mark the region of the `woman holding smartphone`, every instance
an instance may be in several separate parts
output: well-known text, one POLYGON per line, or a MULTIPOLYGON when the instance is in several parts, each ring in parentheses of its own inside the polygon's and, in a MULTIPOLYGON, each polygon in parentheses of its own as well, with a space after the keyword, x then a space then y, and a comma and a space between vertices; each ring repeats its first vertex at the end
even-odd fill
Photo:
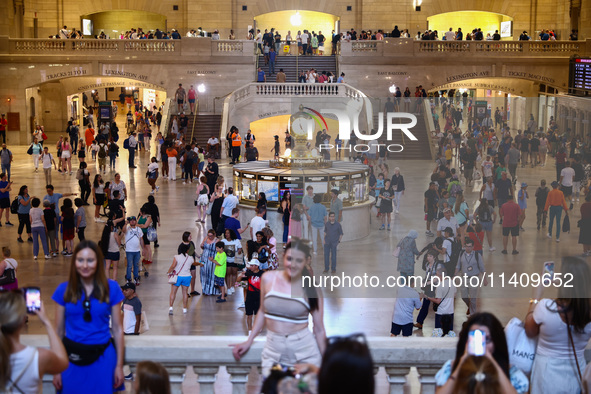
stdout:
POLYGON ((19 290, 0 293, 0 348, 0 386, 2 392, 37 393, 41 392, 40 384, 44 374, 59 374, 68 367, 68 356, 62 343, 45 312, 43 303, 38 311, 34 312, 46 328, 49 341, 49 349, 39 348, 23 345, 20 341, 20 336, 26 325, 27 312, 25 299, 19 290))
POLYGON ((109 393, 122 386, 124 379, 123 369, 124 353, 124 341, 122 323, 121 306, 124 296, 117 282, 107 279, 104 267, 102 252, 96 243, 85 239, 76 246, 70 265, 69 279, 58 286, 52 297, 57 304, 56 319, 57 334, 63 341, 70 360, 70 366, 61 374, 55 375, 53 382, 58 393, 79 393, 82 388, 98 393, 109 393), (112 329, 108 328, 111 320, 112 329))
POLYGON ((468 352, 470 333, 477 330, 482 332, 485 345, 484 356, 490 360, 497 371, 499 383, 502 388, 501 392, 506 394, 515 393, 527 393, 529 388, 529 382, 525 374, 518 369, 509 365, 509 357, 506 339, 503 327, 497 318, 489 313, 477 313, 470 316, 463 326, 458 339, 455 359, 447 361, 435 376, 436 394, 448 394, 455 393, 455 386, 461 369, 468 358, 473 355, 468 352))

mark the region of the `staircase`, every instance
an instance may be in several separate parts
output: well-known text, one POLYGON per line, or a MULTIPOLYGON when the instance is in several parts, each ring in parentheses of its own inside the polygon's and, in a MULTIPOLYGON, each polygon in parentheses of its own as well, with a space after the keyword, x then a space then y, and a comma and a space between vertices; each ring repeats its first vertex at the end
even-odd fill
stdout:
MULTIPOLYGON (((215 136, 219 138, 222 114, 199 114, 197 115, 185 115, 188 119, 188 124, 187 133, 184 141, 189 142, 192 137, 196 139, 196 143, 204 147, 211 136, 215 136), (194 122, 195 124, 193 129, 194 122)), ((172 118, 170 122, 172 125, 172 118)))
POLYGON ((258 64, 262 69, 267 77, 267 82, 276 82, 276 75, 282 67, 286 75, 286 82, 297 83, 298 81, 299 72, 303 70, 307 71, 312 68, 321 73, 322 71, 331 72, 335 75, 335 83, 338 76, 337 72, 336 59, 334 56, 284 56, 286 55, 277 56, 275 63, 275 73, 271 77, 269 74, 269 67, 265 63, 264 56, 260 55, 258 59, 258 64))
MULTIPOLYGON (((401 152, 390 152, 388 156, 390 159, 411 160, 432 160, 430 146, 430 137, 425 120, 424 115, 420 115, 414 114, 417 118, 417 125, 410 130, 418 140, 416 141, 412 141, 401 131, 397 129, 392 132, 392 141, 383 142, 380 138, 380 143, 393 144, 401 144, 405 149, 401 152)), ((376 112, 373 118, 374 126, 377 130, 379 123, 378 115, 376 112)), ((395 123, 408 123, 410 119, 404 118, 399 120, 395 117, 393 121, 395 123)), ((384 113, 384 130, 382 135, 386 136, 386 116, 384 113)))

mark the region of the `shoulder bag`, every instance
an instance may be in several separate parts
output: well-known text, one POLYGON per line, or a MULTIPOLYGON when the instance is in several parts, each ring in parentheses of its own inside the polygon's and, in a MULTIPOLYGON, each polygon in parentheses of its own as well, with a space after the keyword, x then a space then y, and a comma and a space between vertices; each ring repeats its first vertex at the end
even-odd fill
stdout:
POLYGON ((565 317, 565 322, 567 326, 567 329, 569 340, 574 356, 577 369, 578 376, 581 387, 581 393, 584 394, 588 394, 588 391, 586 386, 584 383, 580 367, 578 361, 576 350, 573 339, 568 317, 566 310, 564 313, 565 317))
POLYGON ((178 279, 178 273, 179 272, 181 272, 185 264, 188 260, 189 256, 188 256, 183 264, 178 272, 175 270, 177 269, 175 269, 170 273, 168 275, 168 283, 171 284, 176 284, 178 279))

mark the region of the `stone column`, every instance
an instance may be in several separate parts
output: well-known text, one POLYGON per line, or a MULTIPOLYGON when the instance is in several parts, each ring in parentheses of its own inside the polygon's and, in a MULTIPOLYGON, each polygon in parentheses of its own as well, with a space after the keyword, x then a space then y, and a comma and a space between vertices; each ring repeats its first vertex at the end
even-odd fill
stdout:
MULTIPOLYGON (((173 365, 163 364, 167 371, 169 375, 169 379, 171 384, 171 394, 182 394, 182 384, 183 384, 187 367, 186 365, 173 365)), ((137 365, 133 365, 132 369, 135 375, 137 365)))
POLYGON ((193 370, 197 376, 197 380, 199 384, 200 394, 214 394, 214 386, 219 368, 218 366, 193 366, 193 370))
POLYGON ((251 370, 251 366, 241 366, 229 365, 225 367, 227 371, 230 376, 230 381, 232 384, 232 394, 246 394, 246 388, 248 380, 248 376, 251 370))
POLYGON ((439 369, 440 369, 441 365, 426 365, 422 366, 416 366, 419 374, 419 381, 421 384, 421 394, 434 394, 436 389, 435 380, 435 375, 439 369))
POLYGON ((404 393, 404 387, 407 381, 406 375, 408 375, 410 368, 406 366, 391 366, 393 367, 386 366, 385 369, 387 376, 388 381, 390 385, 390 394, 400 394, 404 393))

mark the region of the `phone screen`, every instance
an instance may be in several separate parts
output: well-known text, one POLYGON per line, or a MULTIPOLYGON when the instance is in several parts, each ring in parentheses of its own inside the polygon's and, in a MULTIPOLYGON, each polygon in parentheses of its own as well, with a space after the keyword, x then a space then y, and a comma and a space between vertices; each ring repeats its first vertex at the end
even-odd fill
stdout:
POLYGON ((467 347, 468 345, 468 354, 476 356, 482 356, 485 354, 486 344, 486 334, 481 330, 474 330, 469 332, 468 342, 467 347))
POLYGON ((30 287, 25 289, 25 296, 27 312, 30 313, 34 313, 40 310, 41 306, 41 300, 40 289, 36 287, 30 287))
POLYGON ((543 280, 545 285, 547 285, 551 284, 554 279, 555 264, 553 261, 549 261, 544 263, 543 276, 543 280))

